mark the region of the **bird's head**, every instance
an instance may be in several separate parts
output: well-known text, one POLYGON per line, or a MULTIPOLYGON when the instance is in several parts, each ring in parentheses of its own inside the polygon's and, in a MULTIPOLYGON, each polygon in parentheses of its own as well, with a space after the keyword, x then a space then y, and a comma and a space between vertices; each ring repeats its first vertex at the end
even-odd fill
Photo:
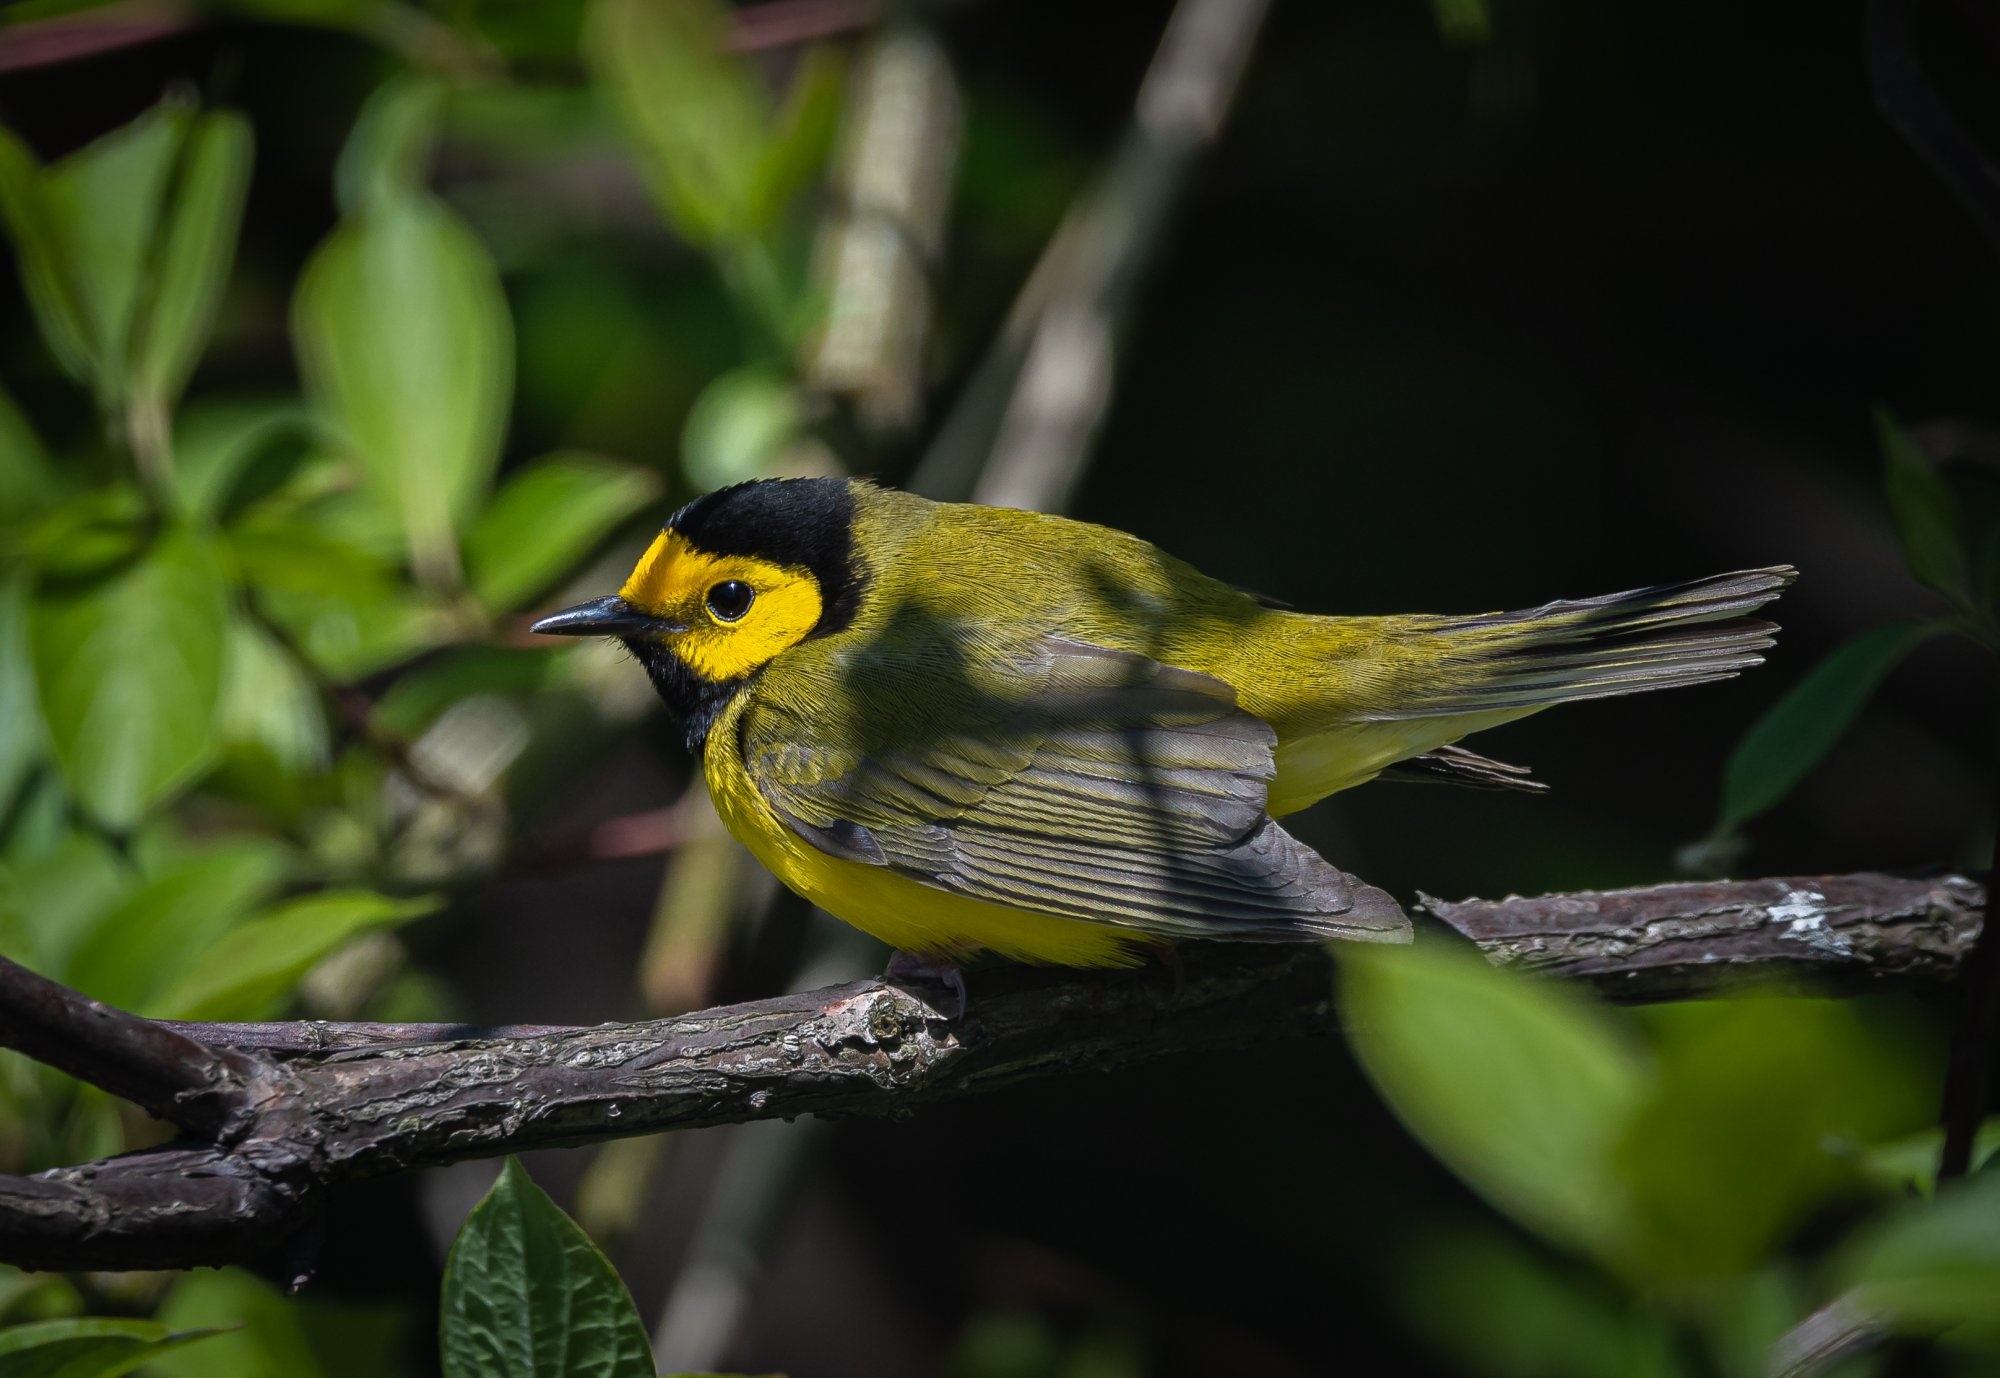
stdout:
POLYGON ((646 667, 662 697, 689 728, 691 741, 699 743, 719 708, 759 670, 800 641, 846 627, 857 607, 861 580, 851 537, 857 484, 847 479, 785 479, 743 483, 699 497, 672 515, 617 594, 593 600, 538 620, 532 630, 556 635, 605 635, 619 638, 646 667))

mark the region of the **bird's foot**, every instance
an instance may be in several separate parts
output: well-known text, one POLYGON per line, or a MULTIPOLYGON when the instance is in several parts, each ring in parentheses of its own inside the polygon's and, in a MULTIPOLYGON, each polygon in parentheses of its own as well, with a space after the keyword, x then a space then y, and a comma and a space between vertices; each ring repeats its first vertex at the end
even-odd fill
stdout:
POLYGON ((947 958, 896 950, 891 955, 885 975, 889 983, 901 986, 913 984, 941 986, 957 998, 953 1020, 962 1019, 966 1013, 968 1000, 966 984, 962 970, 947 958))

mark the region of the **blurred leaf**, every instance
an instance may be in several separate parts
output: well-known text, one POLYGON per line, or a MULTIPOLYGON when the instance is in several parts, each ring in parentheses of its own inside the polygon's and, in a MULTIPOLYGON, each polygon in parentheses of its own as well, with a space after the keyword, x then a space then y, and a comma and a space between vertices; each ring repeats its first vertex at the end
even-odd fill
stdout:
POLYGON ((153 271, 150 301, 139 324, 134 346, 133 394, 164 409, 178 398, 205 346, 234 259, 251 165, 253 140, 248 122, 233 112, 213 112, 192 120, 153 271))
POLYGON ((89 385, 95 378, 94 353, 82 298, 66 253, 64 233, 44 191, 42 168, 31 150, 10 131, 0 127, 0 212, 12 240, 26 292, 45 343, 66 373, 89 385))
POLYGON ((469 586, 487 608, 495 612, 513 610, 566 575, 612 528, 659 496, 660 484, 655 474, 591 456, 563 454, 538 459, 511 474, 475 522, 464 545, 469 586))
POLYGON ((442 1287, 441 1356, 444 1378, 654 1378, 646 1330, 621 1280, 606 1258, 528 1177, 515 1158, 508 1158, 493 1188, 468 1217, 449 1253, 442 1287))
POLYGON ((393 571, 367 551, 346 544, 309 517, 295 518, 255 513, 228 531, 223 539, 243 581, 259 593, 277 590, 314 595, 329 600, 360 602, 394 596, 402 591, 393 571))
POLYGON ((494 471, 512 383, 512 332, 499 280, 483 248, 448 211, 427 197, 394 197, 377 202, 335 230, 308 263, 294 303, 294 333, 303 370, 314 401, 343 431, 371 482, 394 497, 415 567, 432 583, 450 582, 456 571, 455 531, 476 512, 494 471))
POLYGON ((325 711, 318 690, 305 670, 270 634, 249 620, 237 617, 230 625, 219 730, 224 746, 261 752, 286 773, 301 773, 324 770, 329 760, 329 740, 325 711))
POLYGON ((1874 417, 1884 457, 1884 484, 1907 566, 1919 581, 1952 599, 1961 601, 1966 597, 1969 560, 1964 519, 1956 498, 1932 461, 1890 414, 1878 407, 1874 417))
POLYGON ((116 1378, 168 1351, 209 1337, 214 1331, 173 1332, 158 1322, 126 1319, 68 1318, 42 1321, 0 1329, 0 1374, 7 1378, 116 1378))
POLYGON ((527 697, 544 691, 563 674, 561 656, 537 649, 521 649, 468 645, 448 650, 399 676, 376 705, 372 717, 378 729, 408 741, 423 735, 451 706, 478 695, 527 697))
POLYGON ((180 1328, 227 1326, 234 1327, 192 1353, 171 1355, 149 1366, 149 1378, 396 1378, 417 1371, 407 1352, 408 1316, 397 1306, 329 1299, 316 1288, 299 1297, 290 1297, 277 1287, 245 1271, 233 1268, 180 1275, 158 1312, 160 1322, 180 1328))
POLYGON ((33 607, 29 629, 38 694, 57 760, 76 800, 107 827, 126 830, 207 766, 215 751, 228 601, 212 550, 187 532, 168 532, 138 560, 108 578, 44 585, 33 607))
POLYGON ((299 440, 310 432, 310 416, 294 401, 232 399, 191 403, 177 415, 174 450, 173 495, 180 514, 192 521, 206 523, 221 519, 246 474, 284 440, 299 440))
POLYGON ((1432 0, 1433 11, 1440 33, 1450 43, 1483 43, 1492 37, 1492 20, 1487 0, 1432 0))
POLYGON ((740 59, 724 47, 724 11, 711 0, 596 0, 587 23, 585 52, 601 81, 608 87, 639 151, 642 171, 673 228, 687 240, 706 247, 758 232, 756 182, 767 158, 765 129, 768 117, 762 90, 740 59))
POLYGON ((1768 1254, 1807 1214, 1856 1184, 1859 1146, 1928 1116, 1934 1099, 1929 1088, 1862 1026, 1850 1006, 1827 1000, 1760 998, 1717 1001, 1647 1012, 1655 1028, 1659 1077, 1631 1124, 1616 1158, 1633 1203, 1633 1264, 1655 1279, 1693 1279, 1742 1273, 1768 1254))
POLYGON ((29 657, 28 622, 29 599, 26 578, 0 578, 0 819, 5 817, 20 786, 47 750, 47 741, 35 693, 35 685, 29 657))
POLYGON ((328 891, 297 898, 228 931, 185 966, 182 976, 150 1005, 158 1017, 203 1020, 274 1018, 307 969, 354 937, 372 929, 399 925, 438 909, 433 899, 396 899, 369 891, 328 891))
POLYGON ((1560 1242, 1615 1256, 1628 1230, 1623 1192, 1612 1171, 1612 1152, 1649 1086, 1646 1064, 1609 1013, 1573 989, 1493 969, 1473 954, 1421 944, 1407 948, 1353 949, 1341 953, 1342 999, 1356 1053, 1369 1077, 1404 1124, 1458 1175, 1501 1209, 1560 1242))
POLYGON ((258 603, 282 627, 320 673, 336 683, 347 684, 407 659, 452 638, 455 624, 440 607, 417 596, 397 591, 378 597, 328 597, 268 586, 258 588, 258 603))
POLYGON ((84 490, 44 511, 19 534, 18 549, 27 562, 45 573, 70 578, 104 573, 109 567, 129 560, 136 554, 151 525, 145 495, 132 483, 113 482, 84 490))
POLYGON ((778 223, 794 197, 818 175, 826 165, 839 128, 845 84, 845 63, 836 48, 820 45, 807 48, 757 164, 750 190, 750 213, 753 224, 769 227, 778 223))
POLYGON ((131 1011, 151 1013, 157 1003, 152 996, 175 980, 206 949, 277 889, 286 876, 291 857, 284 845, 265 838, 246 836, 209 846, 161 867, 107 911, 82 937, 61 979, 88 994, 131 1011))
POLYGON ((446 91, 440 82, 427 76, 405 75, 384 82, 364 104, 334 168, 336 197, 344 215, 357 216, 372 206, 422 193, 446 91))
POLYGON ((12 525, 35 513, 54 500, 57 489, 48 456, 35 432, 13 398, 4 387, 0 387, 0 526, 12 525))
POLYGON ((93 832, 71 831, 34 856, 10 857, 0 869, 0 952, 54 979, 67 980, 74 950, 113 906, 136 886, 136 878, 110 845, 93 832))
POLYGON ((1514 1237, 1466 1231, 1426 1238, 1399 1263, 1402 1285, 1395 1290, 1412 1332, 1469 1372, 1500 1378, 1594 1378, 1615 1374, 1625 1378, 1669 1378, 1689 1371, 1676 1360, 1673 1331, 1662 1318, 1647 1316, 1608 1284, 1575 1265, 1565 1268, 1514 1237))
POLYGON ((100 401, 109 404, 123 399, 128 381, 129 359, 148 264, 169 181, 190 119, 186 111, 165 103, 48 168, 41 178, 42 191, 82 311, 100 401))
MULTIPOLYGON (((1930 1194, 1935 1190, 1937 1170, 1942 1149, 1943 1133, 1941 1128, 1933 1127, 1871 1148, 1862 1158, 1861 1167, 1867 1178, 1883 1191, 1897 1195, 1930 1194)), ((1977 1132, 1971 1156, 1971 1168, 1976 1173, 2000 1152, 2000 1115, 1983 1120, 1977 1132)))
POLYGON ((1949 1185, 1930 1200, 1913 1203, 1866 1231, 1843 1251, 1839 1272, 1861 1310, 1886 1316, 1905 1333, 1943 1335, 1955 1341, 2000 1344, 2000 1172, 1987 1171, 1949 1185))
POLYGON ((766 475, 772 462, 799 436, 804 424, 803 411, 792 384, 776 370, 752 365, 725 373, 708 383, 689 412, 682 440, 682 465, 692 482, 707 490, 766 475))
POLYGON ((1942 629, 1933 623, 1894 623, 1862 633, 1830 653, 1746 732, 1725 768, 1717 834, 1731 831, 1779 803, 1838 742, 1885 677, 1922 642, 1942 629))

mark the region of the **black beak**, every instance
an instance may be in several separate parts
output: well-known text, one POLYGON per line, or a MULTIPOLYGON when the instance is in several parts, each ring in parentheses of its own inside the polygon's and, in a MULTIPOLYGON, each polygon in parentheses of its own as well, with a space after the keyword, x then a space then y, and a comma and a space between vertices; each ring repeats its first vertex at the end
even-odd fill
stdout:
POLYGON ((536 633, 573 636, 600 635, 612 636, 663 635, 686 631, 686 626, 653 616, 614 595, 586 602, 542 618, 532 624, 530 630, 536 633))

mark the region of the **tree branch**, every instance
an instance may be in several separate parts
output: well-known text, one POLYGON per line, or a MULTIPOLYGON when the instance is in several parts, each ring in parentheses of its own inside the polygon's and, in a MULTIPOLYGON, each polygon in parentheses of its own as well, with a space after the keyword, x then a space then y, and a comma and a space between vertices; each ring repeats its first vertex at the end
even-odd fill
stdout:
MULTIPOLYGON (((327 1185, 451 1161, 665 1130, 810 1114, 903 1114, 946 1098, 1076 1070, 1102 1071, 1156 1056, 1331 1033, 1331 954, 1316 946, 1203 945, 1185 950, 1179 969, 1091 972, 1005 967, 974 973, 970 1012, 949 1020, 923 992, 872 980, 641 1023, 579 1028, 305 1024, 162 1026, 107 1011, 120 1028, 136 1023, 177 1049, 199 1036, 229 1046, 220 1065, 253 1070, 221 1141, 207 1147, 181 1144, 30 1178, 0 1178, 0 1259, 31 1267, 119 1269, 181 1267, 246 1260, 288 1244, 311 1220, 327 1185)), ((1686 999, 1748 980, 1784 979, 1816 990, 1914 988, 1947 980, 1980 928, 1985 896, 1968 878, 1863 875, 1650 887, 1646 889, 1428 906, 1498 964, 1556 970, 1623 999, 1686 999)), ((12 1004, 22 984, 0 983, 0 1040, 80 1075, 137 1086, 123 1061, 64 1056, 45 1031, 74 1025, 91 1002, 58 986, 63 1012, 24 1020, 12 1004)))

